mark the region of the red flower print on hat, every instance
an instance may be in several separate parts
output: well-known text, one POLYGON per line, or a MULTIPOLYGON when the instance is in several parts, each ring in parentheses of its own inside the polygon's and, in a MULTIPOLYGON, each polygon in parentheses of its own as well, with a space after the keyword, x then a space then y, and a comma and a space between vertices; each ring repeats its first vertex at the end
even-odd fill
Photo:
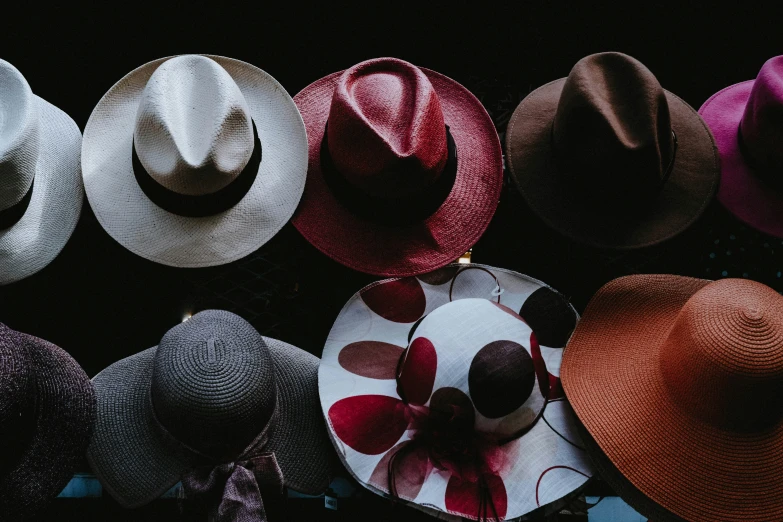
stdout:
POLYGON ((319 378, 322 407, 338 454, 355 479, 372 491, 400 498, 433 515, 443 511, 472 520, 501 520, 522 516, 545 504, 567 500, 593 471, 581 444, 574 417, 563 394, 558 373, 563 348, 579 318, 567 298, 540 282, 512 272, 479 265, 452 265, 427 275, 376 282, 354 295, 338 317, 324 348, 319 378))
POLYGON ((432 393, 437 367, 437 352, 432 342, 424 337, 416 337, 407 350, 384 343, 368 341, 350 344, 340 352, 339 362, 344 368, 365 377, 396 375, 399 398, 380 395, 359 395, 339 400, 329 409, 328 418, 337 437, 354 450, 370 455, 386 453, 375 469, 370 480, 376 487, 410 500, 416 497, 429 473, 435 468, 451 473, 446 490, 445 505, 450 512, 487 519, 501 520, 505 517, 507 501, 503 479, 497 474, 504 457, 496 441, 474 431, 474 407, 470 398, 457 388, 443 387, 432 393), (397 444, 407 430, 412 430, 411 439, 397 444), (398 360, 391 360, 391 353, 398 353, 398 360), (361 364, 370 360, 376 361, 371 365, 361 364), (380 361, 387 366, 382 371, 380 361))
POLYGON ((402 279, 392 280, 372 286, 361 292, 361 298, 374 313, 390 321, 402 323, 414 322, 424 314, 426 303, 424 292, 416 277, 410 277, 402 279))

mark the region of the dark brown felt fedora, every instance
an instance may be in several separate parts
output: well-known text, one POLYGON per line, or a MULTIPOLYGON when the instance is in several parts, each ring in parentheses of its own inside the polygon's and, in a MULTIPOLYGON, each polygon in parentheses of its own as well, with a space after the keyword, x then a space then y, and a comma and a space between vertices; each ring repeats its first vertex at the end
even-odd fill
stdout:
POLYGON ((697 112, 677 96, 663 89, 652 73, 636 59, 620 53, 599 53, 582 58, 573 68, 568 77, 553 81, 533 91, 520 103, 509 124, 506 140, 506 151, 511 174, 531 209, 548 225, 573 241, 600 248, 629 249, 654 245, 671 238, 687 229, 704 211, 716 192, 719 178, 719 160, 713 137, 697 112))

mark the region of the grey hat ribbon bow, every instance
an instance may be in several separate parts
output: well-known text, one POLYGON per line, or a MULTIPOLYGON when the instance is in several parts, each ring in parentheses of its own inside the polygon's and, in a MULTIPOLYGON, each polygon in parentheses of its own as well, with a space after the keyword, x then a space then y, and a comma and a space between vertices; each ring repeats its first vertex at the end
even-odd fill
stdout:
POLYGON ((275 487, 282 495, 283 489, 283 476, 274 454, 270 452, 264 452, 255 456, 210 467, 196 468, 187 472, 182 478, 182 484, 186 497, 197 501, 201 499, 207 500, 215 498, 222 490, 222 495, 218 505, 210 510, 210 522, 265 522, 267 518, 259 486, 275 487))
POLYGON ((278 417, 278 406, 277 401, 269 420, 257 437, 249 444, 241 454, 231 461, 216 462, 216 459, 182 442, 169 432, 156 416, 154 406, 151 408, 152 418, 164 440, 175 450, 201 463, 185 471, 181 478, 185 498, 202 505, 207 509, 210 522, 266 522, 267 518, 261 494, 260 487, 274 489, 281 495, 284 491, 284 476, 274 453, 266 449, 269 438, 269 432, 278 417))

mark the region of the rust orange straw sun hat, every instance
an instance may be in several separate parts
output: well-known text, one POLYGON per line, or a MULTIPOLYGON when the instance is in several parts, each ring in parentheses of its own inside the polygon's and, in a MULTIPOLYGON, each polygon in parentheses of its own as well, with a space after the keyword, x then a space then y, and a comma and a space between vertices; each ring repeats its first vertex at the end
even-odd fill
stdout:
POLYGON ((411 276, 429 272, 456 260, 476 243, 490 222, 498 203, 503 180, 501 148, 495 127, 481 103, 462 85, 443 75, 391 57, 370 60, 317 80, 293 97, 306 125, 309 147, 309 164, 304 194, 291 223, 318 250, 346 266, 362 272, 391 277, 411 276))
POLYGON ((736 279, 710 281, 670 275, 634 275, 611 281, 594 295, 566 348, 561 367, 562 384, 571 405, 595 443, 588 445, 605 477, 626 501, 649 518, 709 521, 759 521, 779 517, 783 506, 783 297, 769 287, 753 281, 736 279))

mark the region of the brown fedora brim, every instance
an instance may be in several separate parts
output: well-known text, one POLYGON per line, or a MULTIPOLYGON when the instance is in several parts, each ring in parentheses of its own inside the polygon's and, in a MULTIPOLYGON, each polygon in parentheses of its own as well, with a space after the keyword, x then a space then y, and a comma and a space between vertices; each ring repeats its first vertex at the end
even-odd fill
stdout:
POLYGON ((684 231, 701 216, 717 191, 720 173, 718 152, 712 135, 698 113, 676 95, 665 90, 673 129, 677 136, 678 146, 671 175, 650 208, 633 215, 604 212, 570 181, 573 175, 559 172, 552 156, 551 128, 566 78, 562 78, 549 83, 530 93, 516 109, 509 124, 506 139, 506 150, 510 172, 524 198, 530 207, 546 224, 571 240, 597 248, 630 249, 655 245, 673 237, 684 231))
MULTIPOLYGON (((671 275, 635 275, 615 279, 599 290, 590 302, 565 350, 561 367, 561 378, 564 390, 576 414, 608 460, 639 492, 668 511, 687 520, 716 521, 754 521, 769 520, 770 513, 780 513, 783 508, 783 462, 780 449, 783 445, 783 422, 762 432, 746 433, 719 428, 689 415, 672 397, 665 384, 661 368, 662 347, 680 311, 688 300, 710 281, 671 275)), ((619 495, 630 498, 635 492, 619 484, 619 495)))

